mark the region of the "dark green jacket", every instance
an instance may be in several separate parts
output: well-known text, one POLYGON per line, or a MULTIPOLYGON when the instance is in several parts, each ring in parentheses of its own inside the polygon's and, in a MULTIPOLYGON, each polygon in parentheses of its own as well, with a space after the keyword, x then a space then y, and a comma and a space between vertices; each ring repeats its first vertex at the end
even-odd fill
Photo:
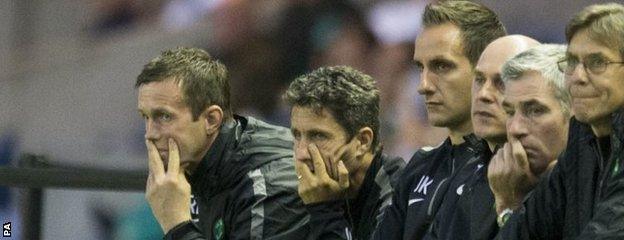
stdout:
POLYGON ((250 117, 235 116, 234 120, 224 125, 208 153, 200 163, 196 171, 189 179, 193 193, 192 214, 195 222, 176 227, 165 236, 166 239, 294 239, 308 234, 307 224, 309 217, 298 195, 297 188, 298 183, 294 167, 292 138, 289 129, 268 124, 250 117))
POLYGON ((624 174, 622 170, 624 155, 624 109, 612 114, 613 133, 602 140, 607 140, 609 144, 600 144, 589 125, 580 122, 573 118, 570 122, 569 138, 566 150, 559 158, 557 164, 550 175, 539 183, 524 203, 522 208, 512 216, 500 231, 498 238, 504 239, 624 239, 624 174), (606 148, 610 148, 610 153, 607 158, 605 152, 606 148))
POLYGON ((311 231, 309 239, 320 240, 345 239, 370 239, 373 231, 382 217, 383 210, 390 204, 394 188, 402 170, 405 165, 405 161, 397 157, 389 157, 378 152, 374 158, 368 169, 362 185, 355 199, 349 199, 312 204, 306 206, 311 216, 310 223, 311 231))

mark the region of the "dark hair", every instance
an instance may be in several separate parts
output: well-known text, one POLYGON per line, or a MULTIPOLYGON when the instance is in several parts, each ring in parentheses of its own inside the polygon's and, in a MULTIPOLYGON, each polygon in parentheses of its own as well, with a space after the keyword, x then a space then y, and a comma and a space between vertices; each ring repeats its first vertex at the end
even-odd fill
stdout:
POLYGON ((230 87, 227 74, 228 75, 226 67, 218 61, 212 58, 208 52, 198 48, 184 48, 180 47, 162 52, 161 55, 155 58, 145 65, 135 84, 135 88, 153 82, 159 82, 171 78, 180 83, 183 94, 183 100, 191 109, 193 120, 197 120, 199 116, 205 109, 211 105, 217 105, 221 107, 224 113, 224 119, 229 119, 232 115, 230 104, 230 87))
POLYGON ((482 52, 488 44, 498 38, 506 35, 506 31, 503 25, 493 11, 483 5, 469 1, 461 0, 455 1, 444 1, 437 3, 431 3, 426 6, 423 16, 423 24, 425 28, 447 23, 451 23, 457 26, 460 30, 462 38, 462 46, 464 54, 469 60, 473 67, 475 66, 482 52))
POLYGON ((308 74, 296 78, 290 85, 283 97, 291 106, 298 106, 311 107, 319 113, 324 109, 328 110, 345 130, 350 139, 363 127, 370 127, 373 131, 372 149, 376 151, 378 144, 379 116, 379 90, 375 85, 375 81, 369 76, 350 67, 344 66, 338 66, 334 67, 322 67, 308 74))
POLYGON ((608 47, 614 48, 618 50, 621 58, 624 57, 624 6, 616 3, 609 3, 607 4, 599 4, 591 5, 585 8, 573 17, 566 27, 566 38, 569 44, 575 34, 581 30, 588 29, 589 34, 591 39, 601 43, 608 47))

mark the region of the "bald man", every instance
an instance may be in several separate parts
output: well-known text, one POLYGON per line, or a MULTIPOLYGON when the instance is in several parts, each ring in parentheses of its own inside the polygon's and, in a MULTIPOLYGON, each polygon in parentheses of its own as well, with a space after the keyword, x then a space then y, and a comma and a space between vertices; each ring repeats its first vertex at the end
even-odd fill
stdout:
POLYGON ((503 64, 517 54, 539 44, 539 42, 531 38, 521 35, 511 35, 497 39, 488 45, 480 57, 475 70, 476 75, 472 85, 472 107, 471 112, 473 124, 473 128, 475 135, 486 140, 491 151, 494 151, 495 146, 500 146, 506 142, 506 131, 505 126, 507 117, 502 107, 502 101, 504 86, 501 76, 501 71, 503 64))
POLYGON ((461 181, 465 183, 445 196, 441 206, 425 239, 493 239, 499 230, 496 222, 497 214, 494 207, 494 197, 489 187, 486 170, 495 148, 502 145, 506 142, 506 114, 502 107, 504 87, 501 77, 501 69, 505 62, 519 53, 539 44, 536 40, 522 35, 512 35, 499 38, 489 44, 482 53, 475 68, 475 78, 472 84, 472 107, 471 112, 474 134, 487 142, 489 149, 479 149, 480 157, 471 160, 481 162, 475 165, 466 164, 476 168, 472 169, 461 169, 462 172, 469 172, 473 174, 459 175, 454 178, 465 177, 465 179, 454 179, 450 181, 461 181))

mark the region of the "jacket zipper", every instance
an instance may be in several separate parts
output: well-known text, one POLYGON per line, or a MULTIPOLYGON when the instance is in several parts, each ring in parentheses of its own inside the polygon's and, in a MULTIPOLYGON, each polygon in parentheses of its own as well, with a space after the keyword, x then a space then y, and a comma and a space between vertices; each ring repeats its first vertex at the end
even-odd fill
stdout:
MULTIPOLYGON (((444 178, 437 186, 429 203, 429 205, 427 211, 427 215, 430 216, 432 215, 433 207, 438 192, 443 183, 454 176, 455 172, 455 158, 453 158, 452 163, 452 171, 450 177, 444 178)), ((479 157, 473 157, 463 165, 460 169, 460 170, 474 162, 480 159, 479 157)))
POLYGON ((598 155, 600 160, 599 163, 600 172, 599 175, 600 178, 597 195, 598 199, 602 199, 602 195, 603 185, 606 179, 609 175, 609 170, 612 162, 611 160, 611 156, 609 156, 605 165, 601 147, 599 142, 597 138, 596 140, 596 149, 594 149, 594 153, 598 155))
POLYGON ((447 178, 445 178, 438 184, 430 201, 429 204, 427 212, 427 215, 430 216, 432 215, 433 205, 435 203, 435 199, 437 195, 438 191, 444 182, 448 180, 448 176, 447 178))

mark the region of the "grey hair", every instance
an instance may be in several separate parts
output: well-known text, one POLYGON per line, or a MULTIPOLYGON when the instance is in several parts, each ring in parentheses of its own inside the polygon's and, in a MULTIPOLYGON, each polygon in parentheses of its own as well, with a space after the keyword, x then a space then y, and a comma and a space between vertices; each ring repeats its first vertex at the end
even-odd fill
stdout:
POLYGON ((568 44, 576 34, 581 30, 588 29, 589 37, 593 40, 603 44, 608 47, 619 50, 620 57, 624 57, 624 5, 616 3, 608 3, 604 4, 599 4, 591 5, 585 8, 580 12, 576 14, 566 27, 566 37, 568 44))
POLYGON ((541 44, 523 52, 515 56, 504 64, 502 68, 502 78, 504 83, 506 84, 510 81, 516 80, 523 76, 526 72, 534 71, 540 73, 546 80, 549 86, 553 88, 556 98, 559 102, 567 118, 570 114, 571 97, 565 86, 565 75, 558 69, 557 62, 561 60, 565 57, 566 46, 559 44, 541 44))

